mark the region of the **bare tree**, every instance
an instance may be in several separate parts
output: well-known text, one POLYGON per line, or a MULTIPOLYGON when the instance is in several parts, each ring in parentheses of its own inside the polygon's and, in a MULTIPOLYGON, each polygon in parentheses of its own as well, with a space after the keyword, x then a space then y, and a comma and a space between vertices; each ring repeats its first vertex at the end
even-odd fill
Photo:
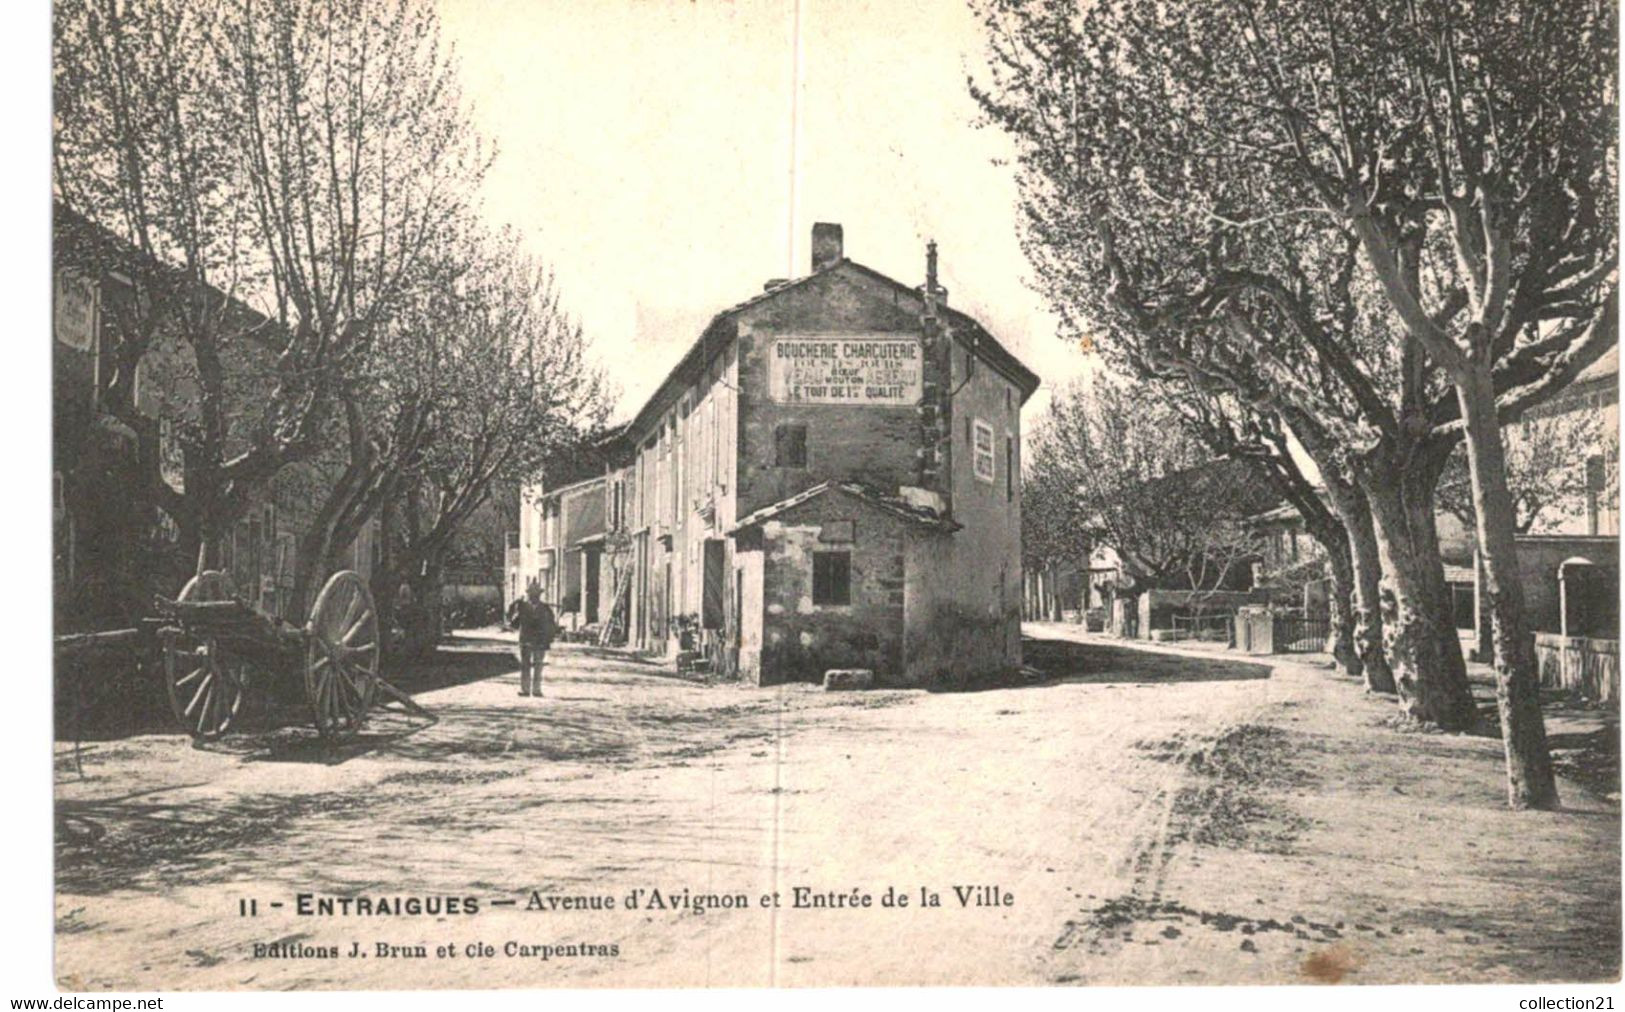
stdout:
POLYGON ((1024 571, 1039 574, 1041 585, 1034 605, 1043 618, 1058 619, 1061 603, 1054 593, 1053 582, 1068 564, 1087 571, 1095 539, 1090 517, 1071 461, 1062 457, 1056 440, 1040 438, 1034 441, 1033 451, 1023 462, 1022 518, 1021 531, 1024 571))
POLYGON ((1165 404, 1129 391, 1121 382, 1101 373, 1089 385, 1075 385, 1058 392, 1034 435, 1034 473, 1059 490, 1070 489, 1077 500, 1069 512, 1079 525, 1116 554, 1122 573, 1114 592, 1134 595, 1151 588, 1184 589, 1207 594, 1222 588, 1235 576, 1236 546, 1247 539, 1240 526, 1251 515, 1276 503, 1272 493, 1251 482, 1236 481, 1235 468, 1225 469, 1185 427, 1178 415, 1165 404))
POLYGON ((423 376, 436 368, 431 309, 449 264, 432 260, 444 233, 454 232, 489 161, 457 91, 455 62, 441 42, 434 8, 424 0, 238 0, 221 38, 222 106, 244 160, 257 249, 265 255, 273 317, 284 340, 276 350, 279 368, 322 377, 311 402, 336 408, 347 461, 301 544, 295 598, 307 597, 315 570, 345 546, 391 492, 423 440, 431 407, 423 376))
POLYGON ((104 372, 99 394, 103 411, 134 421, 137 372, 151 362, 179 375, 191 394, 168 410, 180 420, 185 459, 183 488, 161 488, 161 503, 180 527, 183 546, 194 551, 205 530, 219 530, 234 520, 232 490, 255 485, 272 465, 311 452, 310 430, 286 423, 307 395, 301 377, 267 387, 255 405, 231 404, 225 362, 242 355, 250 333, 274 342, 266 321, 235 299, 260 280, 245 246, 249 233, 240 162, 223 137, 217 106, 208 99, 222 87, 210 50, 220 24, 213 8, 185 0, 133 4, 112 0, 65 0, 55 5, 53 189, 57 198, 55 255, 59 267, 85 272, 103 288, 102 321, 111 368, 104 372))
POLYGON ((1468 454, 1485 593, 1493 620, 1498 703, 1507 757, 1509 800, 1514 807, 1553 807, 1558 803, 1546 745, 1514 543, 1515 520, 1500 426, 1566 383, 1616 341, 1617 250, 1613 166, 1617 10, 1612 4, 1575 2, 1484 6, 1421 2, 1354 13, 1327 3, 1286 3, 1276 9, 1238 8, 1229 25, 1243 44, 1245 71, 1231 81, 1270 107, 1252 121, 1291 152, 1277 163, 1284 176, 1355 235, 1391 316, 1454 388, 1468 454))
POLYGON ((990 80, 972 89, 988 116, 1018 141, 1028 254, 1039 283, 1071 334, 1092 333, 1110 362, 1165 390, 1182 386, 1195 397, 1226 397, 1282 420, 1315 463, 1350 542, 1358 629, 1381 634, 1387 662, 1366 663, 1382 689, 1390 667, 1402 706, 1415 717, 1457 729, 1477 719, 1453 625, 1433 509, 1433 488, 1456 435, 1435 419, 1454 403, 1432 369, 1399 343, 1372 304, 1374 285, 1359 275, 1357 241, 1325 217, 1270 208, 1250 217, 1226 209, 1285 199, 1258 189, 1262 177, 1215 139, 1226 137, 1223 103, 1207 95, 1199 71, 1164 57, 1198 58, 1179 18, 1146 8, 1097 5, 1080 15, 1070 9, 987 3, 982 7, 989 34, 990 80), (1219 111, 1197 119, 1191 110, 1205 102, 1219 111))
POLYGON ((1256 476, 1296 510, 1313 540, 1320 546, 1331 585, 1329 608, 1331 653, 1340 667, 1353 677, 1363 677, 1369 691, 1392 693, 1396 687, 1382 647, 1381 617, 1378 608, 1378 572, 1368 510, 1350 482, 1334 471, 1321 474, 1324 498, 1303 473, 1280 418, 1247 405, 1232 397, 1176 387, 1164 396, 1183 414, 1187 425, 1217 456, 1246 461, 1256 476), (1363 517, 1365 527, 1351 535, 1347 522, 1358 524, 1363 517))
MULTIPOLYGON (((1521 534, 1559 527, 1565 522, 1584 515, 1593 497, 1609 501, 1617 500, 1617 461, 1613 454, 1597 454, 1604 444, 1604 428, 1601 417, 1589 412, 1553 414, 1532 411, 1516 424, 1503 428, 1508 490, 1513 505, 1515 530, 1521 534), (1600 474, 1590 463, 1601 456, 1600 474)), ((1470 529, 1476 522, 1470 467, 1464 447, 1452 456, 1440 481, 1440 504, 1470 529)))
POLYGON ((462 326, 463 300, 459 291, 472 249, 460 230, 435 240, 435 248, 417 268, 418 275, 376 330, 369 352, 335 389, 336 410, 328 448, 313 464, 320 477, 310 494, 315 507, 299 537, 292 597, 292 612, 299 615, 318 584, 370 523, 420 475, 441 412, 460 394, 453 384, 468 378, 445 368, 467 336, 462 326))

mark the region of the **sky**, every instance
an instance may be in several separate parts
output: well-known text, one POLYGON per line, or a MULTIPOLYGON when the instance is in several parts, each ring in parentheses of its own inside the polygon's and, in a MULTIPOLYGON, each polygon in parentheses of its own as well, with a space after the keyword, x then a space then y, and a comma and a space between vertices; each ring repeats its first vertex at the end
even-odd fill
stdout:
POLYGON ((923 282, 926 240, 939 242, 939 278, 954 306, 976 317, 1044 381, 1025 412, 1029 424, 1052 390, 1091 367, 1082 353, 1059 339, 1041 298, 1029 289, 1016 231, 1016 188, 1005 139, 992 127, 979 128, 965 82, 980 54, 979 27, 962 0, 679 0, 440 0, 444 25, 460 56, 462 80, 478 126, 499 148, 482 196, 488 221, 516 226, 556 272, 560 288, 620 390, 617 417, 629 416, 654 389, 716 312, 761 291, 767 279, 807 274, 811 226, 819 220, 843 224, 846 256, 911 285, 923 282))

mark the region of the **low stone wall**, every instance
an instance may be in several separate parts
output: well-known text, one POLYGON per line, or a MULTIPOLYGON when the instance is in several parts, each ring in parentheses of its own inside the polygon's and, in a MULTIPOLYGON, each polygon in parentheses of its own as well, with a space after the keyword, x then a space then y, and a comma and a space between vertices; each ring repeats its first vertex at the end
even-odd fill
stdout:
POLYGON ((1159 589, 1147 590, 1138 597, 1138 610, 1137 637, 1150 639, 1153 631, 1175 628, 1175 617, 1190 617, 1199 611, 1205 616, 1232 615, 1240 606, 1267 603, 1268 593, 1261 591, 1236 591, 1196 592, 1185 590, 1159 589))
POLYGON ((1617 701, 1619 697, 1619 640, 1563 636, 1553 633, 1536 633, 1535 650, 1542 686, 1568 691, 1587 699, 1606 702, 1617 701))
POLYGON ((444 584, 441 589, 441 600, 444 605, 463 604, 492 604, 501 607, 503 596, 500 586, 487 584, 444 584))

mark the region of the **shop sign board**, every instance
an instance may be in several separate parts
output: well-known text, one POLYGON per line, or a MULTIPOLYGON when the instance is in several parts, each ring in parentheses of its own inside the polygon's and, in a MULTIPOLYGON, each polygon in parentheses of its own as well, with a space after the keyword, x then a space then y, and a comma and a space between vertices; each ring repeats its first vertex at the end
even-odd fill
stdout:
POLYGON ((914 406, 922 397, 922 351, 919 339, 893 335, 859 334, 855 335, 815 335, 779 337, 772 342, 768 352, 769 396, 775 403, 914 406))

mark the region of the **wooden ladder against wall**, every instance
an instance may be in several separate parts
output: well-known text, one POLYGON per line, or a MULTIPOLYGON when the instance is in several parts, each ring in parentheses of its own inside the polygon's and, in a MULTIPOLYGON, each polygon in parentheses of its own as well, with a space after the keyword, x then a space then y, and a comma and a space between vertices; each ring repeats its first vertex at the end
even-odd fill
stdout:
POLYGON ((599 633, 598 646, 608 646, 612 644, 617 634, 625 632, 628 609, 623 613, 622 605, 629 597, 633 566, 628 564, 622 566, 617 576, 615 588, 609 610, 608 616, 599 633))

